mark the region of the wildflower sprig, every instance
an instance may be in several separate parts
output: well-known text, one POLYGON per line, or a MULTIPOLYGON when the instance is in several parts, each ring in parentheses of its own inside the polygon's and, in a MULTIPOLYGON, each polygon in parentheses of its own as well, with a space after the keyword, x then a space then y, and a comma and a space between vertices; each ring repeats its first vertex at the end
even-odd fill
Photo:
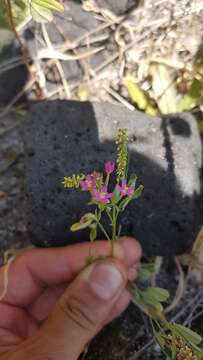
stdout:
MULTIPOLYGON (((128 164, 129 160, 128 151, 128 138, 127 129, 119 129, 116 140, 117 150, 117 161, 110 160, 105 163, 103 173, 95 171, 86 175, 74 175, 71 177, 65 177, 63 183, 65 188, 79 188, 83 191, 89 193, 90 197, 89 205, 93 205, 95 210, 86 214, 76 223, 71 226, 71 231, 76 231, 89 228, 90 233, 90 241, 94 242, 97 238, 98 229, 103 232, 104 236, 110 243, 112 250, 112 256, 114 256, 115 244, 120 235, 121 229, 119 222, 119 217, 129 204, 141 196, 143 189, 142 185, 136 186, 137 176, 135 175, 128 176, 128 164), (102 222, 105 215, 109 220, 111 231, 107 231, 102 222)), ((156 287, 143 287, 142 282, 147 280, 151 275, 155 267, 151 264, 141 264, 139 271, 140 285, 129 282, 127 287, 132 297, 132 302, 144 312, 148 315, 151 321, 154 336, 162 351, 166 355, 166 359, 177 360, 198 360, 202 359, 203 353, 197 345, 202 341, 201 337, 191 330, 179 324, 168 322, 164 315, 163 303, 169 300, 169 294, 167 290, 156 287)), ((90 253, 88 261, 94 261, 90 253)))
POLYGON ((63 183, 66 188, 72 187, 75 188, 80 187, 82 191, 89 192, 91 201, 90 204, 95 205, 97 208, 95 212, 89 214, 88 220, 84 224, 84 218, 81 219, 79 223, 75 224, 70 228, 73 231, 90 227, 90 236, 92 241, 96 238, 97 232, 97 228, 98 226, 105 236, 110 241, 112 248, 112 252, 114 255, 114 248, 115 242, 118 238, 119 234, 117 230, 117 222, 119 215, 125 208, 130 201, 140 196, 143 188, 142 184, 135 189, 136 177, 137 176, 131 177, 129 181, 123 180, 120 184, 116 182, 113 192, 109 190, 111 177, 114 173, 115 169, 115 163, 112 161, 106 161, 104 168, 104 175, 97 172, 94 172, 85 176, 77 175, 70 177, 65 177, 63 183), (111 229, 112 229, 111 234, 107 234, 107 231, 103 227, 101 221, 101 217, 104 212, 107 215, 110 221, 111 229), (96 225, 92 229, 92 223, 96 221, 96 225), (92 221, 93 222, 89 221, 91 217, 92 221))

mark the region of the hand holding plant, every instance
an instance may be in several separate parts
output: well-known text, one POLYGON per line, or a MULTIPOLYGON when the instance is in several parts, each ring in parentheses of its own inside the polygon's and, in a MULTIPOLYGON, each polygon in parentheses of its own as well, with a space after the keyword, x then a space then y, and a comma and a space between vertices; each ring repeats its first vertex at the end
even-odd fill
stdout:
MULTIPOLYGON (((115 244, 119 239, 121 228, 119 221, 120 216, 129 204, 140 197, 143 189, 142 185, 136 186, 137 176, 134 174, 129 177, 128 172, 129 157, 128 150, 128 137, 126 129, 119 129, 116 140, 117 148, 117 158, 116 163, 113 161, 107 161, 104 166, 104 174, 95 171, 87 175, 76 175, 65 177, 63 183, 65 188, 79 188, 83 191, 90 193, 90 200, 89 205, 94 206, 95 210, 86 214, 76 223, 71 226, 71 231, 77 231, 82 229, 89 228, 90 232, 90 240, 93 244, 97 237, 98 229, 100 229, 105 237, 110 242, 113 257, 115 250, 115 244), (111 230, 110 234, 103 225, 103 219, 105 215, 109 219, 109 223, 111 230)), ((154 336, 162 351, 166 355, 166 359, 189 360, 197 360, 202 359, 203 353, 197 345, 202 341, 201 337, 191 330, 182 325, 168 322, 164 315, 162 303, 168 301, 169 295, 167 290, 156 287, 146 287, 146 284, 141 281, 139 285, 129 282, 127 287, 132 297, 132 302, 149 316, 152 326, 154 336)), ((142 264, 140 267, 140 280, 149 276, 153 270, 152 264, 142 264)), ((92 257, 90 245, 90 255, 87 259, 88 263, 97 260, 92 257)))

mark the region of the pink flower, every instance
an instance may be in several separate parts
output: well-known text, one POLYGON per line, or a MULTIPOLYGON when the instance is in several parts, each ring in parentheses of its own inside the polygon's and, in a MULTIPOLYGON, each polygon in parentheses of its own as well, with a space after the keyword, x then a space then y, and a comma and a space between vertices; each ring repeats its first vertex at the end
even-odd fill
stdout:
POLYGON ((80 185, 83 191, 89 191, 95 188, 96 186, 96 181, 91 175, 87 175, 85 179, 86 180, 80 180, 80 185))
POLYGON ((116 188, 119 192, 122 197, 127 196, 129 196, 133 194, 134 190, 134 186, 129 186, 128 187, 127 182, 128 181, 124 180, 123 179, 122 184, 121 186, 117 184, 116 187, 116 188))
POLYGON ((102 190, 93 189, 93 200, 98 203, 101 203, 105 204, 105 205, 109 203, 109 199, 114 195, 112 193, 108 193, 107 188, 108 187, 104 185, 101 189, 102 190))
POLYGON ((115 163, 112 161, 107 161, 105 164, 105 172, 108 174, 110 174, 114 171, 115 167, 115 163))

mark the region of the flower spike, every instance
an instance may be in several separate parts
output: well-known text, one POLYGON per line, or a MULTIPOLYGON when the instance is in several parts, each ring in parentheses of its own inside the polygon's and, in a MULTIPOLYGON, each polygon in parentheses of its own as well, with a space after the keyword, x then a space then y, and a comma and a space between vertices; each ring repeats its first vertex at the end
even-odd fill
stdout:
POLYGON ((126 177, 128 162, 128 140, 127 129, 119 129, 118 132, 116 141, 117 147, 117 181, 124 179, 126 177))

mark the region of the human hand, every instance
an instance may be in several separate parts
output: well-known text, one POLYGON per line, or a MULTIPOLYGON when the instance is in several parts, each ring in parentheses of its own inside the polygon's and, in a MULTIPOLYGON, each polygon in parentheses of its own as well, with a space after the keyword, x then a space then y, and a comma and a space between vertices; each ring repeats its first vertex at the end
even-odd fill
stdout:
MULTIPOLYGON (((126 288, 127 279, 134 280, 136 276, 136 268, 141 256, 141 250, 139 244, 134 239, 123 238, 115 245, 115 259, 110 258, 111 249, 107 241, 96 241, 93 246, 93 253, 95 257, 103 255, 109 258, 103 261, 98 261, 85 267, 85 261, 89 253, 89 243, 67 246, 63 248, 39 249, 27 250, 16 258, 10 265, 8 275, 8 287, 5 295, 0 304, 0 360, 76 360, 84 349, 85 345, 101 330, 103 326, 119 315, 127 306, 131 298, 126 288)), ((3 291, 4 285, 4 266, 0 271, 0 296, 3 291)))

